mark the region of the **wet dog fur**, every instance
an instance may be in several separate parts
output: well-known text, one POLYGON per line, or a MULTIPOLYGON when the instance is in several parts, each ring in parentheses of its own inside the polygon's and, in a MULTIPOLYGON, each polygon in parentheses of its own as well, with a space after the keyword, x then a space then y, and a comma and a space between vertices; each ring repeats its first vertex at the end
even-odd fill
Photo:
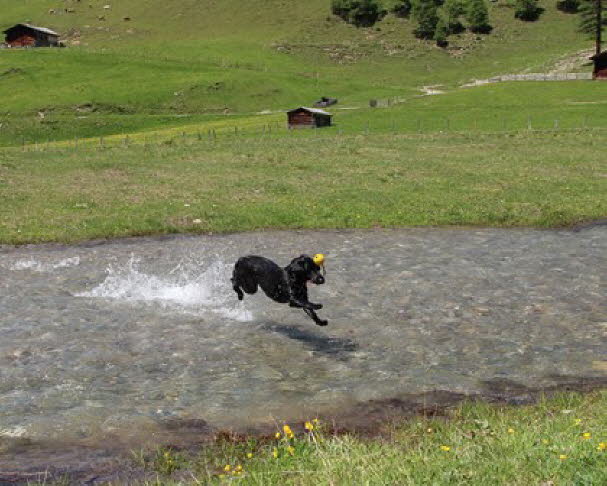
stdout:
POLYGON ((290 307, 302 308, 311 319, 319 326, 326 326, 328 321, 319 318, 315 311, 322 308, 322 304, 316 304, 308 301, 307 282, 311 282, 318 285, 322 284, 326 281, 321 273, 321 269, 310 256, 304 255, 294 259, 283 269, 271 260, 263 257, 250 255, 240 258, 235 265, 232 278, 233 289, 237 293, 239 301, 244 299, 243 291, 248 294, 255 294, 259 286, 269 298, 280 303, 289 303, 290 307))

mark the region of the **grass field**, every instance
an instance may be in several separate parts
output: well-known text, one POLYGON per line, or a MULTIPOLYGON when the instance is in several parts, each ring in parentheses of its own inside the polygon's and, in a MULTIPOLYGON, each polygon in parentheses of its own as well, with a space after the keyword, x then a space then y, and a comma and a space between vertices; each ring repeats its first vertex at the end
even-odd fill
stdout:
POLYGON ((500 407, 479 403, 467 403, 451 411, 447 420, 421 417, 385 427, 381 438, 372 440, 349 435, 336 437, 326 433, 326 425, 311 420, 306 432, 302 424, 293 424, 285 431, 280 423, 276 426, 279 437, 262 440, 254 439, 229 441, 223 440, 202 449, 199 454, 189 454, 169 449, 162 449, 153 454, 135 453, 137 463, 158 474, 158 481, 148 484, 209 484, 298 485, 418 485, 422 484, 453 485, 467 484, 474 485, 598 485, 607 483, 607 391, 585 395, 565 394, 525 407, 500 407))
POLYGON ((272 228, 339 228, 417 225, 559 226, 604 217, 607 212, 607 166, 600 149, 607 141, 607 130, 583 130, 543 132, 467 133, 339 135, 307 131, 263 138, 220 137, 212 141, 91 149, 66 147, 37 152, 5 151, 0 162, 0 242, 13 244, 50 241, 70 242, 93 238, 184 232, 225 232, 272 228))
POLYGON ((576 17, 558 12, 553 2, 541 2, 546 10, 538 22, 515 21, 511 2, 503 0, 490 4, 494 30, 488 37, 465 33, 453 38, 449 51, 412 37, 413 22, 390 15, 373 29, 356 29, 329 15, 329 0, 298 2, 291 0, 267 0, 245 4, 236 0, 185 2, 132 0, 104 9, 105 1, 59 2, 52 0, 31 0, 24 2, 0 0, 1 28, 26 20, 60 30, 70 47, 66 49, 0 50, 0 146, 18 145, 24 140, 59 140, 135 132, 160 127, 178 127, 221 115, 249 115, 265 110, 276 110, 310 104, 322 95, 337 96, 342 106, 366 106, 370 98, 412 97, 422 85, 440 84, 451 88, 472 79, 513 72, 546 71, 557 60, 590 45, 576 30, 576 17), (72 8, 75 13, 65 13, 64 8, 72 8))

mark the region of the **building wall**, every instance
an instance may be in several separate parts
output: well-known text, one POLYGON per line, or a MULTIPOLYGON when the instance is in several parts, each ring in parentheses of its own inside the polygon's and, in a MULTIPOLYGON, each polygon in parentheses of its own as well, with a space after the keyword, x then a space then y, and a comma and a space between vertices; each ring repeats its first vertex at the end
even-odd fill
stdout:
POLYGON ((12 47, 27 47, 36 45, 36 38, 30 35, 22 35, 18 37, 7 41, 7 44, 12 47))
POLYGON ((598 79, 607 79, 607 63, 606 65, 598 66, 595 69, 594 73, 594 77, 598 79))
POLYGON ((56 36, 25 28, 10 29, 12 30, 6 35, 6 43, 11 47, 49 47, 58 45, 58 39, 56 36))
POLYGON ((314 118, 312 114, 308 112, 302 111, 297 112, 288 114, 288 120, 290 128, 307 128, 315 126, 314 118))

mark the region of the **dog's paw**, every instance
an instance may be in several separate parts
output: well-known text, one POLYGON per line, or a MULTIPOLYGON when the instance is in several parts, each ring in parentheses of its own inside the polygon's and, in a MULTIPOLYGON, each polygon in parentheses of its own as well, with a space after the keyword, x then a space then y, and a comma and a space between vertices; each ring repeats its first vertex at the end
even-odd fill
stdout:
POLYGON ((317 320, 319 321, 315 321, 318 326, 327 326, 328 324, 328 320, 317 320))
POLYGON ((315 310, 319 310, 323 308, 323 305, 321 304, 312 304, 312 308, 315 310))

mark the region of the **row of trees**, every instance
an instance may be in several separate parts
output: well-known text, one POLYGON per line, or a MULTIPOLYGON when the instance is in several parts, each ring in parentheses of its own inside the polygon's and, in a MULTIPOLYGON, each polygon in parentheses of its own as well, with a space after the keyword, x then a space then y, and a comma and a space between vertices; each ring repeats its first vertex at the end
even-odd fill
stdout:
MULTIPOLYGON (((414 31, 416 37, 424 39, 434 39, 439 46, 448 45, 448 36, 465 30, 462 20, 466 22, 468 28, 471 32, 486 34, 492 31, 486 0, 393 0, 390 9, 385 8, 381 0, 332 0, 332 12, 346 21, 360 27, 368 27, 380 20, 390 11, 401 17, 411 17, 417 24, 414 31)), ((581 30, 585 32, 596 32, 597 23, 607 25, 607 15, 597 21, 597 17, 603 9, 601 2, 606 0, 559 0, 556 7, 563 11, 575 13, 579 11, 581 15, 581 30)), ((544 9, 540 7, 537 0, 514 0, 514 17, 524 21, 534 21, 539 18, 544 9)))

